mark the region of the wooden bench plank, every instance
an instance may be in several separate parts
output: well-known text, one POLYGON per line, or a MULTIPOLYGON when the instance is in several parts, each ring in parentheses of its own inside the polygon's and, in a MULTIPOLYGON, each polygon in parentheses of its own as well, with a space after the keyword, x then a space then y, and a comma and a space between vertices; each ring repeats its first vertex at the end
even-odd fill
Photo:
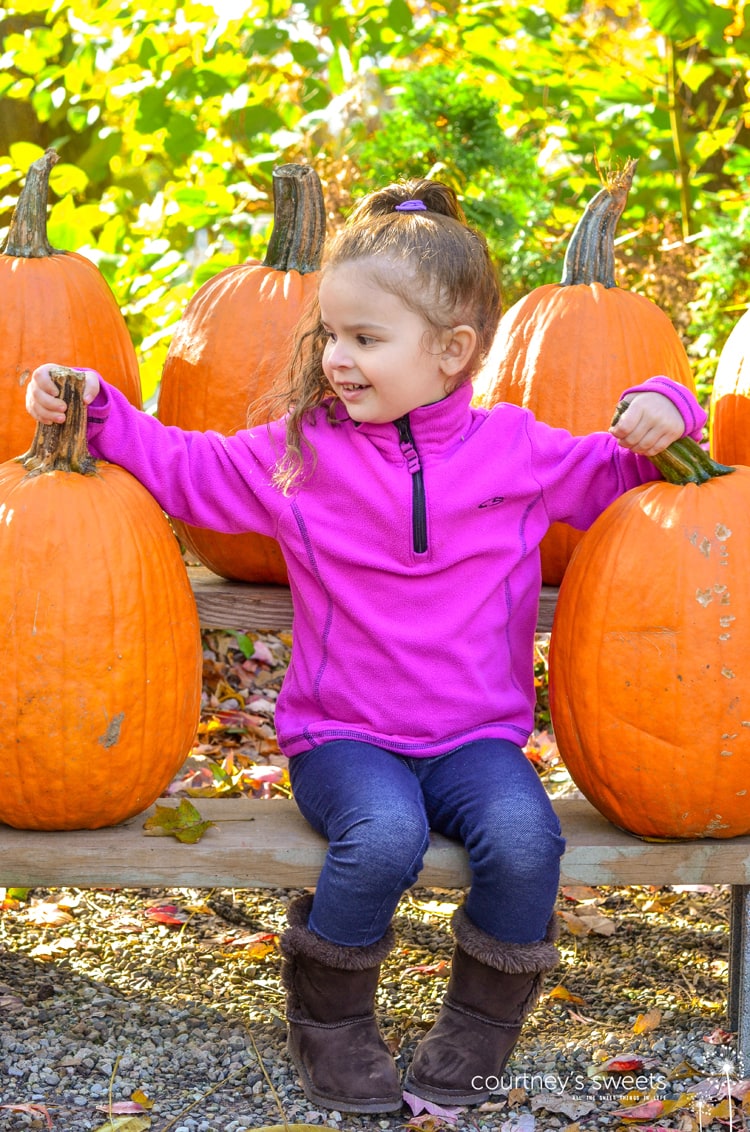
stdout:
MULTIPOLYGON (((201 816, 216 823, 196 845, 184 845, 169 837, 146 836, 143 829, 144 814, 111 829, 51 833, 15 830, 0 825, 0 886, 50 886, 302 888, 315 886, 327 845, 306 823, 291 800, 196 799, 201 816)), ((562 883, 595 885, 750 884, 750 837, 665 844, 648 843, 612 827, 589 803, 576 797, 554 802, 568 843, 562 866, 562 883)), ((418 884, 425 887, 462 888, 470 883, 466 855, 461 845, 435 835, 418 884)))
MULTIPOLYGON (((288 586, 254 584, 224 580, 202 566, 189 566, 188 572, 198 608, 201 625, 205 628, 219 628, 238 631, 265 629, 286 630, 292 628, 292 608, 290 592, 288 586)), ((541 633, 550 632, 557 596, 557 587, 543 586, 540 598, 537 630, 541 633)))

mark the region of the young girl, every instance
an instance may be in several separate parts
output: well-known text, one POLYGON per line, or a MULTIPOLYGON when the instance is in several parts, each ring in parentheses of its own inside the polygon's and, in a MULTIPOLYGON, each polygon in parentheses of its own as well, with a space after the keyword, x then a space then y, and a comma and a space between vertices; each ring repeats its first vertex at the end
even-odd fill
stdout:
MULTIPOLYGON (((542 976, 557 964, 554 909, 564 842, 550 801, 522 748, 534 724, 533 642, 540 585, 539 542, 554 520, 586 528, 617 495, 657 474, 648 458, 685 433, 699 438, 706 418, 691 392, 661 376, 622 393, 630 405, 610 432, 578 437, 540 423, 522 408, 502 404, 490 411, 471 407, 471 380, 489 349, 499 317, 499 292, 485 241, 467 225, 453 192, 435 181, 415 181, 388 187, 367 197, 329 247, 312 326, 297 345, 283 419, 226 437, 168 428, 133 407, 93 371, 86 371, 90 449, 95 456, 123 465, 141 480, 169 514, 194 525, 230 532, 255 531, 277 538, 286 556, 295 611, 294 648, 275 717, 296 800, 307 820, 328 839, 330 848, 314 895, 292 901, 282 944, 290 1049, 307 1095, 316 1105, 354 1112, 388 1112, 402 1105, 400 1076, 375 1022, 374 1005, 379 968, 394 942, 390 922, 403 893, 417 881, 431 829, 465 843, 472 869, 472 886, 453 920, 455 947, 447 995, 432 1030, 420 1041, 403 1085, 409 1092, 442 1105, 485 1101, 539 995, 542 976)), ((28 387, 28 411, 47 424, 65 417, 45 365, 36 370, 28 387)))

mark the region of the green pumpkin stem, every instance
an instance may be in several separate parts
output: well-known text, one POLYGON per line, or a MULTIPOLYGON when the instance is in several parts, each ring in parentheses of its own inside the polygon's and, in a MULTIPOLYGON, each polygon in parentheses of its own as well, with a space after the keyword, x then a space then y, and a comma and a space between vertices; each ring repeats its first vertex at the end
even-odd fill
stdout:
POLYGON ((25 258, 41 258, 63 253, 52 247, 47 239, 47 212, 50 172, 60 159, 56 151, 49 147, 42 156, 30 166, 11 219, 7 238, 0 254, 25 258))
POLYGON ((605 185, 589 202, 573 232, 566 251, 561 282, 563 286, 598 283, 608 289, 616 286, 615 271, 614 239, 616 228, 627 201, 637 162, 629 157, 622 170, 611 172, 607 177, 605 185))
POLYGON ((66 367, 51 367, 50 375, 67 407, 65 422, 61 423, 43 424, 38 421, 31 446, 25 454, 17 458, 31 476, 58 471, 89 475, 96 474, 96 462, 89 454, 86 441, 87 411, 83 399, 85 375, 79 371, 66 367))
POLYGON ((310 165, 284 164, 273 170, 274 222, 263 265, 279 271, 295 270, 301 274, 308 274, 320 270, 326 231, 326 214, 321 184, 318 175, 310 165))
MULTIPOLYGON (((677 485, 684 485, 690 483, 701 484, 718 477, 729 474, 734 471, 734 467, 718 463, 696 441, 689 437, 684 437, 675 441, 659 454, 649 458, 660 472, 665 481, 677 485)), ((621 401, 616 406, 612 424, 616 424, 628 405, 628 401, 621 401)))

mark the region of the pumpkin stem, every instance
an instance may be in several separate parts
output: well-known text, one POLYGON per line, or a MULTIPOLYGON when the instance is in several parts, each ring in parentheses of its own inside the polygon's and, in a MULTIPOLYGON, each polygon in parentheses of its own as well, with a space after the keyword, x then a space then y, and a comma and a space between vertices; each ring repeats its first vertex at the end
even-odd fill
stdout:
POLYGON ((60 159, 54 148, 48 148, 42 156, 30 166, 11 219, 7 238, 0 254, 28 258, 40 258, 62 253, 52 247, 47 239, 47 209, 50 171, 60 159))
MULTIPOLYGON (((700 484, 735 471, 734 467, 718 463, 694 440, 688 436, 675 441, 659 454, 649 458, 661 473, 665 481, 678 485, 690 483, 700 484)), ((619 401, 611 423, 615 425, 630 402, 619 401)))
POLYGON ((86 441, 87 411, 83 401, 85 374, 68 367, 50 367, 50 375, 67 407, 65 422, 61 423, 37 424, 31 446, 27 453, 17 458, 31 476, 49 472, 60 471, 91 475, 96 473, 96 462, 89 454, 86 441))
POLYGON ((273 169, 274 222, 263 265, 279 271, 296 271, 303 275, 320 270, 326 231, 325 207, 321 184, 317 174, 311 166, 295 164, 284 164, 273 169))
POLYGON ((615 270, 614 239, 616 227, 625 207, 637 163, 635 159, 628 158, 622 170, 610 172, 603 187, 588 203, 571 236, 564 258, 562 286, 599 283, 606 288, 616 287, 615 270))

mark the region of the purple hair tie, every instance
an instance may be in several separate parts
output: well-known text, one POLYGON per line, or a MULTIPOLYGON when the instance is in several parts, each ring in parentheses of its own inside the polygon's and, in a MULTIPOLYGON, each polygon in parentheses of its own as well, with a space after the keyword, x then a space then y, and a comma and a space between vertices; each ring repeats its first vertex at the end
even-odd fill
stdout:
POLYGON ((395 211, 409 212, 416 211, 427 211, 427 207, 423 201, 418 199, 410 199, 397 204, 394 208, 395 211))

